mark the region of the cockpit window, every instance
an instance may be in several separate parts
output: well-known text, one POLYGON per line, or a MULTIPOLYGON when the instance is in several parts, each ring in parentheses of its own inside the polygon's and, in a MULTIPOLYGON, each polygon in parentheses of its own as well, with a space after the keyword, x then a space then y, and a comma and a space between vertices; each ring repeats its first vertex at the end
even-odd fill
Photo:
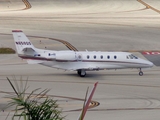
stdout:
POLYGON ((137 59, 139 58, 132 54, 130 55, 134 58, 132 59, 137 59))
POLYGON ((135 58, 131 55, 129 55, 130 59, 131 59, 135 58))
POLYGON ((139 58, 132 54, 130 55, 129 55, 125 58, 130 59, 137 59, 139 58))

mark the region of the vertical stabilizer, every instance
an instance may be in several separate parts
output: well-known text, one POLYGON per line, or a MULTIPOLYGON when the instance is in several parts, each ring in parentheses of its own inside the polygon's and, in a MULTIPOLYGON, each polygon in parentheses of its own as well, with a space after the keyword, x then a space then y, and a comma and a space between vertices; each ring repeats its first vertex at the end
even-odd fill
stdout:
MULTIPOLYGON (((81 113, 79 118, 77 119, 79 120, 83 120, 88 108, 93 96, 97 86, 98 82, 97 81, 94 85, 94 86, 90 94, 89 95, 88 99, 86 94, 86 96, 87 100, 85 100, 84 105, 84 106, 81 113)), ((87 91, 88 93, 88 88, 87 91)))
POLYGON ((29 53, 34 52, 35 47, 33 45, 23 32, 24 31, 18 30, 12 30, 13 35, 15 43, 15 44, 17 51, 18 54, 25 54, 23 53, 27 52, 29 53))

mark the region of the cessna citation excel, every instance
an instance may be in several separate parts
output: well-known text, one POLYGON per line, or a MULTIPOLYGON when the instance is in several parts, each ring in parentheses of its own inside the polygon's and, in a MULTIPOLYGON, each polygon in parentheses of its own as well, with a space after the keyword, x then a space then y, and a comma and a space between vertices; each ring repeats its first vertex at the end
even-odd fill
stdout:
POLYGON ((35 48, 33 45, 26 36, 21 30, 14 30, 12 31, 17 51, 19 57, 26 59, 29 64, 39 64, 59 69, 70 70, 77 71, 78 75, 82 77, 86 76, 86 71, 93 71, 115 69, 120 69, 135 68, 139 69, 139 75, 141 76, 143 75, 142 68, 149 68, 153 66, 153 63, 149 61, 139 58, 132 54, 127 52, 103 52, 75 51, 68 50, 64 51, 57 51, 42 49, 35 48))

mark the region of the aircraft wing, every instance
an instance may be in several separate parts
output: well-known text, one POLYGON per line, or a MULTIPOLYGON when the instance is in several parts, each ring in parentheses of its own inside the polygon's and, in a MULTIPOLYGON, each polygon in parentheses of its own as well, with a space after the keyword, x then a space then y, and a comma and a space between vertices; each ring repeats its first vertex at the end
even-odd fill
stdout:
POLYGON ((82 62, 76 63, 78 62, 72 63, 66 62, 68 63, 61 63, 54 65, 55 68, 67 70, 74 71, 81 69, 88 71, 97 70, 99 70, 99 66, 98 68, 97 64, 87 63, 82 62))

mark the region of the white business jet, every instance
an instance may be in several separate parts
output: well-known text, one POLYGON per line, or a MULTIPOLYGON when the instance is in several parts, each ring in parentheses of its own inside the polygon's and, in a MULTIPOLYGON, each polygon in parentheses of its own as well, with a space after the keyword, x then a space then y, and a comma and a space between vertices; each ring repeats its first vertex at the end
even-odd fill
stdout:
POLYGON ((21 30, 14 30, 12 31, 17 51, 19 57, 26 59, 29 64, 39 64, 59 69, 70 70, 77 71, 78 75, 82 76, 80 77, 85 77, 86 75, 86 71, 93 71, 115 69, 120 69, 135 68, 139 69, 139 75, 141 76, 143 75, 142 68, 149 68, 153 66, 153 63, 149 61, 139 58, 132 54, 128 52, 99 52, 91 51, 93 52, 87 51, 73 51, 69 50, 63 51, 57 51, 42 49, 35 48, 33 45, 26 36, 21 30))

